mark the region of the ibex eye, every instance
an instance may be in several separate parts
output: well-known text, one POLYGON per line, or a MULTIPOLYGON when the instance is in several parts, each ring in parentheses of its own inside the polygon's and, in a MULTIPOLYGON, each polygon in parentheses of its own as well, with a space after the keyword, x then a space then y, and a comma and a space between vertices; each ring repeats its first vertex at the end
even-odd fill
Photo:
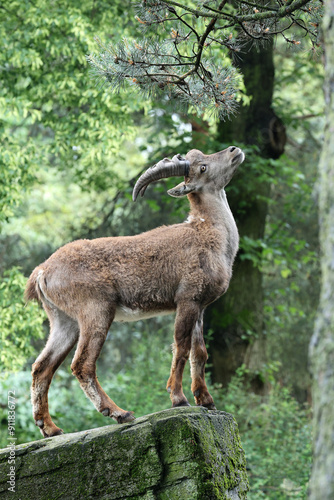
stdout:
POLYGON ((204 165, 202 165, 200 169, 202 173, 206 171, 207 167, 204 165))

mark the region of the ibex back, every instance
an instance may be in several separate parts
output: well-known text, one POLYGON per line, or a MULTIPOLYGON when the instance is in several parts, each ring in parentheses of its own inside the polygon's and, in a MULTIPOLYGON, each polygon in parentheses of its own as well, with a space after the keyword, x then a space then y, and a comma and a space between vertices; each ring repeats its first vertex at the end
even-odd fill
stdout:
POLYGON ((51 257, 33 271, 27 284, 26 300, 36 299, 41 302, 50 322, 50 333, 46 346, 33 365, 31 394, 35 422, 45 437, 59 434, 63 431, 53 423, 48 410, 48 391, 53 375, 71 349, 77 344, 71 368, 85 393, 99 412, 114 419, 120 424, 134 419, 133 413, 119 408, 102 389, 96 377, 96 362, 113 321, 131 321, 176 312, 172 365, 167 385, 173 407, 189 405, 182 388, 182 377, 185 364, 190 357, 192 388, 196 404, 215 410, 214 403, 205 383, 205 367, 207 353, 203 337, 203 314, 206 306, 217 299, 227 290, 232 273, 232 266, 238 247, 238 232, 223 189, 232 177, 237 167, 245 158, 240 148, 230 147, 218 153, 206 155, 197 150, 190 151, 183 160, 178 154, 171 160, 165 159, 147 170, 138 180, 133 193, 133 199, 144 192, 149 183, 164 177, 185 176, 184 181, 168 192, 171 196, 178 197, 187 195, 191 206, 190 214, 185 222, 153 230, 136 236, 74 241, 57 250, 51 257))

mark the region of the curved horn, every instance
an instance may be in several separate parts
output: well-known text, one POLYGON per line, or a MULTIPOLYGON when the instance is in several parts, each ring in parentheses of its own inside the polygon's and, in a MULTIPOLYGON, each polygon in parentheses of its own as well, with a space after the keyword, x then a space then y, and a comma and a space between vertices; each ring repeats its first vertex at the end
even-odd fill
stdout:
POLYGON ((174 176, 188 176, 189 172, 190 163, 179 154, 174 156, 171 160, 167 158, 163 159, 153 166, 147 169, 140 177, 137 181, 134 187, 132 197, 135 202, 139 193, 143 196, 148 185, 149 184, 162 178, 166 178, 174 176))

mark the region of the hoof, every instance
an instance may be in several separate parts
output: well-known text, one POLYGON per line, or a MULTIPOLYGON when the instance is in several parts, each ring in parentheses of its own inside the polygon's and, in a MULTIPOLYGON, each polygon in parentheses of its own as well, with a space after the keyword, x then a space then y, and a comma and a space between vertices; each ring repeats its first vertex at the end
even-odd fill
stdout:
POLYGON ((105 409, 101 411, 102 414, 107 417, 110 415, 110 411, 109 408, 105 408, 105 409))
POLYGON ((211 403, 207 404, 202 404, 197 406, 202 406, 208 409, 209 410, 217 410, 217 409, 214 404, 215 403, 211 403))
POLYGON ((48 438, 46 437, 51 437, 63 434, 63 430, 59 428, 52 423, 50 424, 52 425, 45 425, 44 420, 43 418, 35 421, 36 426, 38 426, 43 436, 43 437, 48 438))
POLYGON ((39 428, 44 438, 47 438, 56 436, 64 434, 63 430, 55 426, 54 428, 50 429, 39 428))
POLYGON ((129 411, 117 416, 116 419, 119 424, 121 424, 133 421, 134 420, 135 420, 134 412, 131 411, 130 413, 129 411))
POLYGON ((45 432, 44 429, 41 429, 43 436, 43 437, 47 438, 48 437, 52 437, 64 434, 63 430, 59 428, 57 430, 45 432))
POLYGON ((183 400, 177 403, 173 403, 172 408, 182 407, 187 406, 191 406, 187 400, 183 400))

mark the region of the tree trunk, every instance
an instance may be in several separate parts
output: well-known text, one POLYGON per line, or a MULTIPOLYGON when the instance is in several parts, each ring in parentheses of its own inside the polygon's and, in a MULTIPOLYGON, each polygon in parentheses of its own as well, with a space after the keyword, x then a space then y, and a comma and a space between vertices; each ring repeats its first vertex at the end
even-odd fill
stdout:
MULTIPOLYGON (((264 388, 260 374, 265 358, 265 345, 263 333, 263 296, 261 271, 249 260, 242 260, 239 252, 234 268, 234 273, 227 294, 209 308, 206 317, 206 328, 213 332, 210 348, 213 380, 226 386, 238 367, 244 364, 253 372, 252 381, 254 389, 259 391, 264 388)), ((243 59, 239 65, 244 77, 247 94, 252 98, 249 106, 241 108, 237 116, 231 121, 221 123, 219 127, 219 138, 223 143, 257 145, 263 158, 278 158, 283 152, 286 138, 284 126, 272 109, 272 101, 274 81, 273 45, 268 43, 265 47, 251 48, 243 55, 243 59)), ((253 179, 247 173, 248 166, 246 161, 240 168, 232 183, 232 188, 228 193, 228 200, 236 220, 241 237, 247 236, 253 239, 260 239, 264 236, 266 216, 268 209, 266 198, 270 195, 270 184, 253 179)))
POLYGON ((325 41, 325 100, 327 115, 323 148, 319 166, 319 214, 322 280, 320 300, 315 328, 310 347, 310 356, 314 380, 313 385, 314 419, 314 461, 310 487, 310 500, 332 500, 334 496, 334 308, 334 175, 334 144, 333 140, 334 122, 334 0, 327 0, 323 26, 323 33, 325 41))

